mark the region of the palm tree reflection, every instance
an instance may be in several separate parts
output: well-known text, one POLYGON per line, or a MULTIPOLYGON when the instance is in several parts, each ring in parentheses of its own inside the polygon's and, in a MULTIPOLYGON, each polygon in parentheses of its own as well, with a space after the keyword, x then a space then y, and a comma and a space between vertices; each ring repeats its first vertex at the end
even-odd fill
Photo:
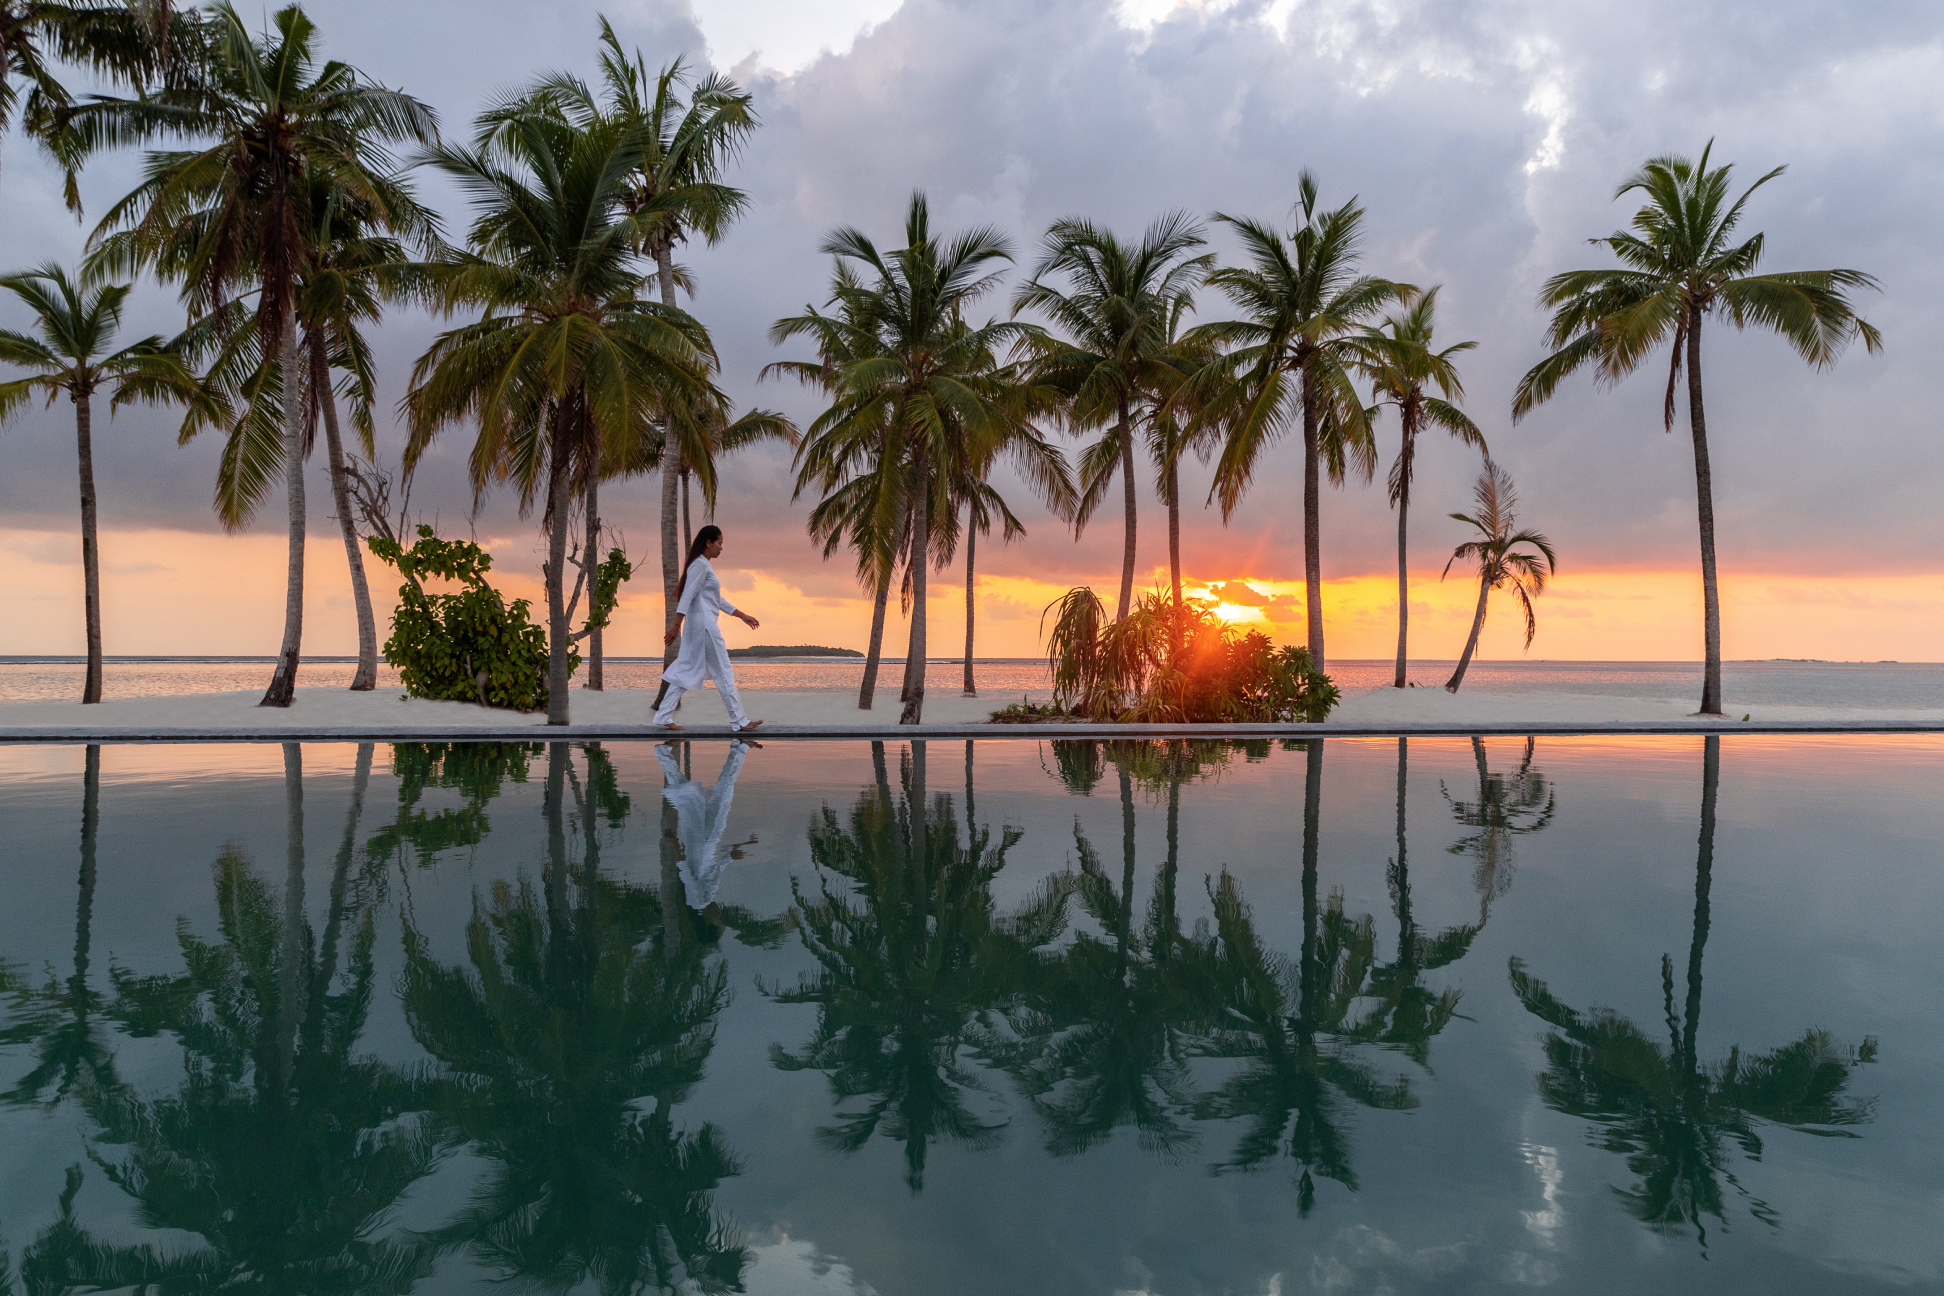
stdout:
POLYGON ((1845 1095, 1852 1069, 1875 1059, 1874 1037, 1853 1050, 1837 1044, 1828 1032, 1814 1028, 1781 1048, 1746 1057, 1736 1045, 1722 1061, 1702 1064, 1696 1047, 1702 1000, 1702 959, 1708 934, 1720 753, 1718 736, 1706 737, 1694 911, 1684 1001, 1677 1011, 1673 959, 1663 954, 1661 971, 1666 1045, 1609 1008, 1578 1012, 1561 1002, 1515 958, 1510 961, 1511 985, 1526 1009, 1554 1027, 1543 1040, 1548 1066, 1536 1079, 1540 1096, 1551 1108, 1593 1122, 1595 1145, 1622 1155, 1639 1182, 1619 1194, 1631 1212, 1659 1232, 1677 1233, 1692 1225, 1705 1249, 1707 1216, 1726 1224, 1724 1181, 1746 1200, 1752 1216, 1775 1225, 1775 1211, 1746 1190, 1729 1168, 1730 1143, 1753 1161, 1762 1154, 1761 1123, 1832 1137, 1858 1137, 1848 1128, 1871 1120, 1874 1103, 1845 1095))
POLYGON ((1378 1001, 1354 1027, 1354 1037, 1401 1051, 1420 1066, 1429 1069, 1429 1042, 1456 1017, 1461 992, 1454 986, 1435 991, 1423 984, 1423 974, 1454 964, 1466 954, 1487 920, 1482 908, 1479 923, 1450 926, 1428 936, 1416 923, 1409 872, 1406 824, 1409 738, 1398 738, 1396 805, 1396 851, 1387 868, 1387 881, 1399 930, 1395 961, 1372 968, 1367 989, 1378 1001))
POLYGON ((1475 735, 1471 740, 1478 782, 1476 801, 1455 800, 1441 782, 1440 787, 1458 822, 1473 831, 1448 848, 1451 854, 1469 856, 1474 860, 1474 885, 1480 899, 1480 926, 1486 921, 1491 902, 1508 891, 1514 871, 1513 838, 1538 832, 1549 826, 1555 811, 1555 794, 1545 777, 1532 768, 1536 741, 1528 735, 1518 768, 1509 774, 1490 772, 1483 740, 1475 735))
POLYGON ((1013 1004, 1035 968, 1034 949, 1055 940, 1064 928, 1067 892, 1064 878, 1050 878, 1016 913, 1000 915, 989 888, 1021 832, 972 827, 961 844, 952 797, 926 795, 927 743, 915 742, 902 761, 895 797, 881 744, 873 744, 877 783, 863 790, 845 817, 827 805, 809 827, 810 852, 820 879, 815 896, 793 878, 801 941, 820 967, 791 988, 769 991, 778 1003, 817 1005, 818 1020, 811 1038, 795 1051, 772 1045, 771 1061, 784 1071, 817 1070, 828 1074, 840 1124, 819 1131, 828 1147, 855 1153, 879 1133, 904 1144, 905 1182, 914 1194, 922 1189, 930 1144, 944 1140, 980 1149, 994 1144, 1004 1124, 974 1111, 982 1085, 965 1055, 990 1042, 999 1012, 1013 1004))
POLYGON ((749 1255, 713 1208, 711 1191, 741 1163, 711 1123, 689 1132, 676 1124, 674 1109, 701 1079, 729 993, 725 968, 664 921, 682 922, 680 904, 672 915, 654 890, 603 878, 598 871, 598 823, 609 809, 598 753, 582 791, 565 744, 549 744, 544 804, 547 838, 540 884, 498 882, 467 925, 467 965, 442 966, 417 930, 407 925, 404 1006, 413 1035, 445 1069, 434 1090, 436 1110, 451 1132, 496 1164, 465 1210, 425 1239, 436 1250, 463 1248, 502 1277, 561 1292, 587 1282, 601 1292, 737 1290, 749 1255), (567 799, 573 782, 585 850, 579 869, 569 861, 567 799))
POLYGON ((92 924, 97 874, 101 748, 91 744, 85 751, 74 945, 71 975, 63 982, 50 975, 44 986, 33 987, 0 969, 0 991, 6 992, 14 1011, 7 1026, 0 1030, 0 1047, 33 1042, 38 1062, 0 1098, 8 1104, 60 1103, 82 1084, 103 1090, 116 1084, 112 1051, 98 1021, 102 996, 89 986, 92 924))
POLYGON ((114 1246, 91 1237, 73 1214, 83 1171, 70 1168, 59 1217, 23 1255, 22 1275, 30 1291, 131 1287, 189 1291, 241 1288, 315 1292, 404 1292, 425 1272, 413 1246, 371 1235, 409 1187, 433 1168, 435 1145, 415 1113, 418 1094, 410 1079, 374 1059, 354 1057, 374 991, 372 915, 350 901, 346 884, 372 749, 361 747, 321 943, 303 918, 302 749, 287 743, 285 769, 288 851, 285 896, 277 898, 241 851, 226 849, 213 866, 221 941, 208 942, 182 928, 183 973, 143 978, 112 968, 115 997, 107 1010, 130 1036, 170 1033, 182 1044, 188 1077, 177 1093, 149 1100, 124 1083, 85 1086, 84 1095, 102 1145, 127 1149, 119 1160, 90 1151, 108 1178, 135 1201, 145 1226, 196 1235, 200 1246, 114 1246), (342 973, 339 945, 347 916, 355 921, 342 973))
POLYGON ((1368 916, 1353 919, 1344 912, 1341 893, 1332 893, 1325 908, 1318 905, 1318 848, 1323 741, 1310 739, 1307 749, 1302 856, 1303 944, 1297 965, 1268 949, 1254 930, 1252 911, 1226 869, 1212 889, 1218 935, 1211 962, 1221 1009, 1201 1050, 1210 1056, 1244 1060, 1246 1068, 1197 1103, 1197 1114, 1208 1119, 1243 1119, 1250 1124, 1231 1158, 1216 1170, 1253 1169, 1285 1152, 1297 1164, 1298 1212, 1307 1216, 1315 1201, 1314 1174, 1357 1188, 1345 1123, 1351 1107, 1401 1111, 1418 1105, 1404 1075, 1386 1081, 1351 1052, 1357 1033, 1352 1014, 1374 963, 1374 924, 1368 916))
POLYGON ((1048 1127, 1047 1148, 1057 1156, 1081 1152, 1109 1138, 1116 1128, 1131 1124, 1148 1150, 1174 1157, 1192 1148, 1191 1045, 1208 1016, 1211 986, 1206 959, 1182 930, 1177 906, 1180 791, 1183 782, 1213 776, 1232 756, 1226 742, 1166 742, 1056 743, 1063 779, 1073 790, 1090 791, 1111 763, 1118 775, 1123 866, 1118 888, 1076 820, 1075 838, 1080 870, 1072 885, 1081 907, 1102 933, 1081 932, 1058 955, 1048 955, 1011 1024, 1019 1038, 997 1058, 1014 1073, 1048 1127), (1136 856, 1134 786, 1167 799, 1166 851, 1142 925, 1134 923, 1136 856))

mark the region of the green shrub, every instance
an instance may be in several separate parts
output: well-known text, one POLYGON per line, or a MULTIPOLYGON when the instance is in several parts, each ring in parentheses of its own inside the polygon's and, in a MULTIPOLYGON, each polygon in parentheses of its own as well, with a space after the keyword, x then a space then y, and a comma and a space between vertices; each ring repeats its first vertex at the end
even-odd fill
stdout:
MULTIPOLYGON (((406 579, 393 620, 393 632, 382 648, 386 662, 398 668, 407 693, 412 697, 472 702, 520 711, 544 710, 548 701, 548 644, 545 630, 531 621, 529 600, 506 601, 484 578, 492 565, 492 556, 474 542, 441 540, 429 525, 420 525, 410 549, 379 535, 367 540, 373 555, 398 569, 406 579), (431 593, 422 584, 429 577, 458 583, 462 587, 458 593, 431 593)), ((569 652, 570 673, 581 662, 578 653, 569 652)))
POLYGON ((1277 646, 1259 630, 1236 631, 1205 608, 1189 603, 1177 609, 1168 595, 1158 591, 1142 597, 1126 618, 1109 622, 1103 605, 1088 587, 1076 587, 1047 609, 1058 612, 1047 646, 1054 687, 1053 710, 1078 719, 1119 722, 1178 723, 1317 722, 1326 718, 1341 694, 1327 675, 1315 669, 1305 647, 1277 646))

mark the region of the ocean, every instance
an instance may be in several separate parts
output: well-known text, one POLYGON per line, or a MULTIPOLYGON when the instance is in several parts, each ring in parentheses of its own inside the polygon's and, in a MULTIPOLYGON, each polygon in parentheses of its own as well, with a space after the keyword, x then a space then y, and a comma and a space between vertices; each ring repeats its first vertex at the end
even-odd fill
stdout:
MULTIPOLYGON (((1832 706, 1894 709, 1944 707, 1944 663, 1784 661, 1734 661, 1723 664, 1725 704, 1832 706)), ((1474 661, 1463 686, 1475 692, 1588 694, 1636 698, 1698 698, 1702 665, 1697 662, 1474 661)), ((110 699, 255 689, 267 685, 272 663, 268 658, 112 658, 105 666, 104 693, 110 699)), ((851 691, 862 682, 861 659, 747 660, 736 665, 738 682, 746 690, 851 691)), ((0 657, 0 703, 78 698, 84 669, 79 659, 60 657, 0 657)), ((975 659, 975 681, 981 694, 999 703, 1048 690, 1049 676, 1043 659, 975 659)), ((1346 694, 1390 683, 1393 667, 1389 660, 1344 659, 1331 663, 1331 675, 1346 694)), ((605 681, 612 688, 653 688, 659 679, 659 662, 609 658, 605 681)), ((355 664, 345 657, 306 660, 300 675, 300 687, 345 687, 355 664)), ((963 675, 960 661, 933 659, 927 666, 927 690, 958 692, 963 675)), ((1454 665, 1451 661, 1413 660, 1410 678, 1422 687, 1442 685, 1454 665)), ((903 661, 888 659, 880 676, 880 688, 897 688, 903 661)), ((398 687, 397 671, 380 665, 380 687, 398 687)))

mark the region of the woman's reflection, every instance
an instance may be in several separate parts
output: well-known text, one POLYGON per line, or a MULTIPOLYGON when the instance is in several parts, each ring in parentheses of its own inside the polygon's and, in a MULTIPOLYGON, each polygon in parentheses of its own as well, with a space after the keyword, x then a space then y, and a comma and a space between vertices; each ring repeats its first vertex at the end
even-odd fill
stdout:
POLYGON ((679 871, 689 908, 706 913, 714 903, 728 857, 722 846, 737 779, 752 743, 732 739, 723 767, 713 787, 706 789, 683 771, 674 742, 660 745, 654 750, 667 780, 662 795, 677 817, 676 833, 683 850, 679 871))

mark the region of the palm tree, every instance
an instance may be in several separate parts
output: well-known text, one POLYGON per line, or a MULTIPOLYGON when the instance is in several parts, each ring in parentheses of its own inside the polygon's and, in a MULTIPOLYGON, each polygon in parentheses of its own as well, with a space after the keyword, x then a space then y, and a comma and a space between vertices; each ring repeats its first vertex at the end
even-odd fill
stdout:
POLYGON ((1525 614, 1525 644, 1528 649, 1537 631, 1532 599, 1543 593, 1549 578, 1556 570, 1555 556, 1547 538, 1539 532, 1517 529, 1517 495, 1509 476, 1489 459, 1475 486, 1476 515, 1454 513, 1449 516, 1476 528, 1482 538, 1457 545, 1446 565, 1445 575, 1456 562, 1476 562, 1479 571, 1480 591, 1470 634, 1452 677, 1445 686, 1448 692, 1457 693, 1474 652, 1485 620, 1489 595, 1493 590, 1509 586, 1525 614), (1529 543, 1538 553, 1521 552, 1518 546, 1529 543))
MULTIPOLYGON (((729 78, 712 72, 692 84, 688 64, 679 56, 651 76, 638 51, 630 60, 605 17, 601 21, 601 65, 607 100, 602 104, 570 78, 553 77, 541 84, 581 112, 583 122, 600 115, 638 136, 645 146, 627 177, 624 204, 640 230, 644 249, 653 259, 662 305, 674 311, 678 282, 693 288, 672 261, 675 247, 695 235, 714 245, 747 207, 747 194, 724 183, 722 177, 758 124, 751 96, 729 78)), ((661 542, 665 627, 672 627, 684 548, 679 547, 676 517, 680 446, 664 437, 661 465, 661 542)), ((672 660, 673 644, 665 650, 665 660, 672 660)))
MULTIPOLYGON (((887 457, 892 444, 889 406, 875 402, 868 411, 852 409, 845 415, 817 419, 797 446, 793 503, 809 490, 820 496, 809 517, 808 528, 826 560, 845 543, 855 551, 859 584, 873 595, 873 615, 859 697, 859 710, 872 710, 890 589, 901 554, 908 552, 909 509, 902 497, 904 482, 887 457), (895 519, 896 530, 878 526, 880 518, 895 519)), ((887 358, 885 344, 866 315, 855 274, 840 261, 833 271, 835 316, 822 315, 813 305, 806 308, 804 331, 815 337, 820 357, 814 361, 775 361, 763 369, 762 376, 791 376, 830 399, 834 411, 841 405, 844 375, 862 360, 887 358)))
MULTIPOLYGON (((1180 535, 1181 502, 1180 469, 1183 457, 1192 450, 1204 464, 1211 450, 1219 446, 1223 434, 1220 425, 1202 418, 1209 394, 1191 381, 1179 385, 1168 401, 1149 404, 1145 421, 1145 438, 1149 457, 1156 470, 1155 487, 1167 510, 1170 583, 1173 605, 1178 617, 1183 608, 1180 535)), ((1218 358, 1218 352, 1203 338, 1178 335, 1180 319, 1179 313, 1170 323, 1170 346, 1185 367, 1197 374, 1218 358)))
POLYGON ((1304 462, 1304 549, 1309 653, 1317 671, 1325 670, 1321 585, 1319 472, 1325 469, 1338 485, 1351 467, 1367 479, 1375 472, 1376 454, 1369 421, 1354 385, 1358 325, 1386 306, 1413 298, 1413 287, 1356 273, 1364 211, 1353 198, 1337 209, 1319 213, 1316 177, 1304 170, 1294 214, 1302 223, 1285 239, 1266 223, 1218 214, 1240 237, 1249 266, 1218 269, 1207 277, 1244 313, 1245 319, 1203 326, 1190 336, 1230 349, 1197 380, 1210 406, 1227 420, 1227 433, 1213 484, 1225 521, 1249 489, 1265 449, 1295 421, 1301 422, 1304 462))
MULTIPOLYGON (((353 506, 332 370, 342 370, 352 423, 367 459, 373 455, 375 364, 363 329, 380 321, 384 307, 425 296, 425 271, 386 230, 395 230, 426 246, 437 247, 437 218, 418 205, 402 175, 374 177, 380 204, 328 185, 309 185, 300 206, 308 254, 298 274, 295 290, 304 382, 303 455, 309 459, 322 420, 334 507, 346 550, 359 639, 359 655, 351 691, 375 688, 378 642, 353 506), (389 215, 383 226, 374 217, 379 207, 389 215)), ((218 470, 215 511, 227 530, 243 530, 272 490, 283 463, 281 366, 275 352, 265 354, 241 304, 232 303, 193 324, 184 337, 189 355, 199 358, 209 352, 207 381, 241 411, 231 423, 218 470)), ((184 443, 199 429, 185 426, 184 443)))
POLYGON ((1067 335, 1065 340, 1029 334, 1040 381, 1055 387, 1067 400, 1061 414, 1071 430, 1103 432, 1080 458, 1076 536, 1104 500, 1116 470, 1122 479, 1125 537, 1117 619, 1129 614, 1136 563, 1137 511, 1134 461, 1136 428, 1144 408, 1164 405, 1190 374, 1189 356, 1175 339, 1176 325, 1193 304, 1193 293, 1213 267, 1213 254, 1189 255, 1206 243, 1200 225, 1184 213, 1174 212, 1152 223, 1137 246, 1124 243, 1110 231, 1080 217, 1055 221, 1043 239, 1041 257, 1028 281, 1014 294, 1013 311, 1037 310, 1067 335), (1057 275, 1068 282, 1065 290, 1047 281, 1057 275))
POLYGON ((369 83, 351 66, 317 60, 317 27, 296 4, 276 12, 273 31, 253 40, 241 17, 226 0, 212 8, 208 63, 196 81, 135 99, 101 96, 62 115, 65 146, 77 159, 109 145, 166 138, 198 142, 199 148, 149 153, 145 182, 111 208, 93 235, 114 267, 148 265, 164 278, 182 281, 184 298, 201 311, 217 311, 248 284, 257 294, 254 323, 263 357, 278 357, 289 524, 285 626, 278 662, 262 705, 290 706, 301 654, 305 525, 303 458, 304 370, 296 330, 300 276, 310 255, 304 204, 315 188, 342 190, 372 204, 377 221, 389 222, 380 179, 395 169, 384 142, 432 143, 438 137, 434 111, 406 94, 369 83))
POLYGON ((101 387, 110 390, 110 412, 126 404, 180 401, 191 409, 191 419, 215 416, 219 409, 184 363, 179 350, 153 335, 111 352, 131 285, 100 285, 90 269, 74 277, 50 261, 36 270, 0 277, 0 285, 36 313, 35 335, 0 329, 0 362, 35 371, 32 376, 0 383, 0 424, 16 417, 33 395, 44 394, 48 404, 64 394, 75 408, 80 487, 87 665, 82 702, 101 702, 103 682, 97 499, 94 478, 92 436, 92 397, 101 387))
POLYGON ((565 575, 571 504, 619 447, 637 442, 647 421, 670 403, 722 399, 709 380, 717 362, 707 332, 687 313, 640 298, 639 256, 644 229, 624 208, 629 176, 647 147, 640 135, 602 121, 583 129, 552 113, 523 110, 517 102, 482 116, 477 144, 434 149, 431 162, 471 193, 478 214, 469 237, 472 251, 451 254, 438 271, 443 309, 480 308, 484 318, 443 333, 417 362, 406 402, 411 428, 405 459, 408 471, 442 428, 462 421, 478 428, 469 466, 476 493, 498 478, 517 485, 523 510, 543 494, 550 651, 548 724, 569 723, 570 610, 565 575))
MULTIPOLYGON (((1731 1140, 1753 1161, 1764 1152, 1759 1125, 1766 1123, 1822 1136, 1857 1137, 1849 1128, 1873 1119, 1873 1101, 1850 1099, 1844 1093, 1854 1067, 1874 1061, 1878 1043, 1870 1036, 1856 1049, 1840 1047, 1826 1030, 1810 1029, 1798 1040, 1766 1053, 1745 1056, 1737 1045, 1721 1063, 1701 1064, 1697 1042, 1703 988, 1702 961, 1710 925, 1712 872, 1721 739, 1711 734, 1704 741, 1703 780, 1692 931, 1683 1004, 1677 1010, 1672 956, 1660 960, 1667 1045, 1611 1009, 1578 1012, 1561 1002, 1514 957, 1509 964, 1512 987, 1525 1008, 1553 1028, 1543 1042, 1549 1068, 1536 1078, 1540 1097, 1550 1108, 1588 1120, 1597 1147, 1623 1154, 1640 1184, 1620 1194, 1631 1211, 1658 1233, 1694 1226, 1705 1249, 1707 1215, 1726 1223, 1721 1179, 1749 1196, 1727 1165, 1731 1140)), ((1772 1207, 1750 1196, 1751 1213, 1771 1225, 1777 1221, 1772 1207)))
POLYGON ((1024 536, 1026 529, 989 480, 992 465, 989 459, 981 464, 963 463, 954 475, 951 492, 953 498, 952 515, 955 531, 959 502, 963 502, 965 513, 964 523, 966 578, 965 604, 966 608, 962 697, 977 697, 974 670, 976 601, 976 545, 979 534, 989 535, 995 518, 1001 523, 1002 538, 1006 544, 1024 536))
MULTIPOLYGON (((1064 478, 1064 461, 1041 438, 1012 436, 1027 411, 1018 391, 1022 379, 996 360, 996 350, 1029 334, 1025 324, 992 321, 975 328, 964 322, 963 312, 997 284, 992 264, 1012 260, 1009 244, 994 228, 978 228, 946 240, 932 231, 925 196, 915 192, 907 212, 904 248, 882 254, 866 234, 849 227, 832 232, 821 250, 871 273, 869 284, 843 266, 832 280, 838 314, 815 312, 776 321, 769 334, 775 344, 803 334, 817 339, 826 364, 841 355, 827 381, 834 394, 831 407, 813 423, 805 446, 829 464, 823 480, 864 484, 856 493, 869 501, 869 527, 882 537, 908 536, 903 557, 913 605, 900 724, 922 722, 927 620, 926 576, 930 558, 949 530, 936 524, 949 514, 951 481, 958 464, 980 461, 1004 445, 1037 488, 1053 496, 1064 478)), ((871 561, 887 570, 882 553, 871 561)))
POLYGON ((1671 154, 1653 158, 1618 187, 1615 200, 1637 190, 1647 199, 1631 220, 1632 232, 1621 231, 1590 241, 1607 246, 1622 263, 1620 267, 1566 272, 1548 279, 1539 301, 1554 310, 1546 340, 1553 353, 1523 376, 1512 403, 1515 422, 1552 396, 1567 375, 1591 365, 1602 382, 1616 382, 1641 366, 1660 343, 1669 342, 1669 376, 1663 408, 1664 427, 1671 432, 1683 366, 1695 464, 1705 616, 1705 667, 1700 715, 1721 715, 1721 640, 1712 477, 1707 442, 1701 364, 1703 318, 1715 313, 1738 329, 1754 326, 1776 332, 1816 369, 1830 365, 1852 339, 1860 338, 1871 354, 1882 348, 1880 333, 1855 313, 1849 291, 1877 288, 1876 278, 1852 269, 1754 274, 1766 247, 1763 233, 1735 242, 1748 197, 1787 168, 1777 166, 1730 201, 1730 164, 1710 169, 1711 140, 1697 161, 1671 154))
POLYGON ((1409 587, 1407 557, 1408 517, 1417 435, 1422 426, 1440 427, 1490 457, 1483 434, 1455 403, 1464 399, 1454 357, 1478 345, 1470 340, 1439 350, 1431 349, 1438 286, 1434 286, 1380 325, 1365 329, 1361 336, 1366 352, 1360 365, 1372 381, 1374 400, 1397 408, 1401 431, 1400 449, 1388 479, 1389 498, 1398 511, 1398 642, 1393 687, 1406 688, 1406 672, 1409 587), (1429 394, 1426 387, 1435 387, 1442 397, 1429 394))

